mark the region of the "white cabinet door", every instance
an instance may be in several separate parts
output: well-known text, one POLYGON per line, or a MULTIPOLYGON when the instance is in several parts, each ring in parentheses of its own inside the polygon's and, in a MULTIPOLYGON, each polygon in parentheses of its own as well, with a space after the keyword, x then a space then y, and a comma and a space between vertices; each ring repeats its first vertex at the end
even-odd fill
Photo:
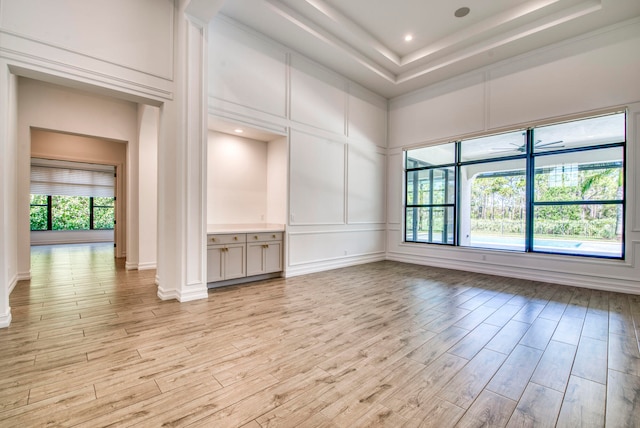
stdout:
POLYGON ((224 255, 224 280, 246 277, 246 254, 245 252, 246 246, 243 242, 242 244, 226 245, 224 255))
POLYGON ((223 247, 219 246, 211 246, 207 248, 207 282, 211 282, 220 281, 224 279, 223 272, 224 274, 224 256, 223 247))
POLYGON ((247 276, 256 275, 265 273, 264 268, 264 259, 263 255, 265 243, 261 242, 252 242, 247 244, 247 276))
POLYGON ((282 271, 282 241, 268 241, 266 242, 251 242, 247 243, 247 275, 250 276, 282 271))
POLYGON ((264 260, 263 264, 264 268, 264 273, 269 273, 282 271, 282 241, 271 241, 273 242, 268 242, 266 248, 263 249, 264 260))

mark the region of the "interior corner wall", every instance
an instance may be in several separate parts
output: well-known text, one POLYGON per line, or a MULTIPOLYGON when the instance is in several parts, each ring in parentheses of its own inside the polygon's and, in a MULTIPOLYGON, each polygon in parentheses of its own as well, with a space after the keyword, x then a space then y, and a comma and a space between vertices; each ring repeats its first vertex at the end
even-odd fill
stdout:
POLYGON ((157 260, 157 243, 158 171, 158 137, 160 110, 156 107, 145 105, 138 105, 138 114, 139 137, 136 144, 129 144, 129 169, 132 180, 130 187, 131 191, 128 195, 131 209, 127 212, 131 215, 129 223, 134 231, 128 237, 132 245, 128 247, 126 268, 143 270, 156 268, 157 260), (137 249, 131 254, 132 247, 137 249))
MULTIPOLYGON (((31 133, 33 128, 61 133, 95 137, 106 140, 125 142, 137 140, 137 104, 130 102, 80 91, 26 78, 19 78, 18 93, 18 215, 17 221, 19 238, 18 253, 19 270, 21 277, 29 277, 30 263, 29 191, 31 147, 31 133)), ((96 161, 95 157, 79 149, 75 156, 84 156, 84 161, 96 161)), ((119 241, 125 246, 125 234, 119 241)), ((124 143, 113 143, 121 144, 124 151, 124 143)), ((129 191, 123 188, 125 194, 129 191)))
POLYGON ((287 162, 276 181, 283 180, 286 174, 287 196, 278 202, 269 201, 268 212, 286 219, 285 267, 286 277, 385 259, 386 195, 385 189, 387 137, 387 100, 294 51, 226 17, 217 17, 209 24, 209 113, 226 120, 288 135, 288 141, 277 149, 287 150, 287 162), (281 204, 277 209, 272 203, 281 204))
POLYGON ((501 275, 536 279, 565 284, 640 294, 640 204, 637 196, 640 189, 640 45, 640 22, 632 20, 547 47, 390 100, 389 122, 388 207, 387 257, 393 260, 501 275), (403 237, 403 149, 460 139, 467 135, 497 132, 541 121, 564 118, 617 107, 628 107, 627 125, 626 184, 626 257, 625 261, 499 251, 410 243, 405 243, 403 237))
POLYGON ((287 197, 288 161, 288 146, 286 137, 281 137, 268 142, 267 147, 267 196, 266 223, 275 224, 286 224, 288 208, 287 197))
POLYGON ((254 140, 242 137, 217 132, 209 131, 208 136, 207 203, 207 224, 256 224, 265 222, 267 207, 267 142, 254 140))
POLYGON ((18 243, 18 236, 15 224, 17 217, 17 159, 16 130, 17 120, 16 116, 18 99, 17 92, 17 78, 9 72, 8 68, 4 62, 0 60, 0 90, 3 94, 0 100, 0 233, 2 237, 0 244, 0 328, 9 327, 12 318, 9 302, 9 295, 19 280, 17 251, 18 243))

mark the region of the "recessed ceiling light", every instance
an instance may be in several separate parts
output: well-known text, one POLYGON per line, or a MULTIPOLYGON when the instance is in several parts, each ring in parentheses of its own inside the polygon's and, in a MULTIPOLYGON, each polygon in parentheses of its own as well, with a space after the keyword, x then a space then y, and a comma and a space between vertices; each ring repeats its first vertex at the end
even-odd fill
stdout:
POLYGON ((243 130, 238 128, 239 129, 235 129, 234 132, 239 133, 243 133, 243 130))
POLYGON ((409 34, 407 34, 404 38, 405 41, 408 42, 412 41, 413 39, 413 35, 409 34))
POLYGON ((459 18, 467 16, 470 12, 470 8, 468 7, 461 7, 454 12, 455 17, 457 17, 459 18))

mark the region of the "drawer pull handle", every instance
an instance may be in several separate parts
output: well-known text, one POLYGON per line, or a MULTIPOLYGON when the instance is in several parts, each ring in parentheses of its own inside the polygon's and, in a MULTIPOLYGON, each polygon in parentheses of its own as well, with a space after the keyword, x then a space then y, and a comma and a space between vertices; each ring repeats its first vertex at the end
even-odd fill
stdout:
POLYGON ((236 240, 237 242, 238 238, 237 235, 236 237, 235 235, 234 240, 236 240))
POLYGON ((211 241, 214 242, 217 240, 215 238, 211 238, 211 241))
POLYGON ((272 238, 276 238, 276 235, 274 234, 273 233, 272 238))
POLYGON ((256 236, 255 234, 254 239, 256 239, 257 241, 258 237, 257 234, 256 236))

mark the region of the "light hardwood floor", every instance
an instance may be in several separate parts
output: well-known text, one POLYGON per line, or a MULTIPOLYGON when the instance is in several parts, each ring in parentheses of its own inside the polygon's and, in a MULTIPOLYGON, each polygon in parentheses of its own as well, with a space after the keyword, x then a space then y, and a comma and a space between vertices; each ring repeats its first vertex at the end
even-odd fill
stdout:
POLYGON ((74 426, 93 427, 109 426, 278 427, 504 427, 589 426, 640 427, 640 296, 613 293, 388 262, 381 262, 309 275, 212 290, 207 300, 184 303, 158 300, 153 271, 126 271, 109 246, 35 247, 32 252, 32 281, 18 283, 10 298, 14 323, 0 332, 0 427, 74 426))

